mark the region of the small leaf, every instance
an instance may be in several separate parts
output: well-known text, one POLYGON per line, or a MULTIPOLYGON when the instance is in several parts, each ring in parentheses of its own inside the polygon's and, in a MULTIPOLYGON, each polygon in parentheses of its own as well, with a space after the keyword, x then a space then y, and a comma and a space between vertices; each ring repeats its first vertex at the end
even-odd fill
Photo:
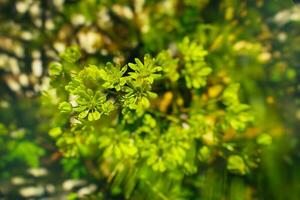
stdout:
POLYGON ((240 86, 238 83, 234 83, 234 84, 229 85, 225 90, 223 93, 223 97, 225 105, 227 105, 234 104, 239 102, 238 93, 240 86))
POLYGON ((136 70, 137 70, 137 65, 132 63, 129 63, 128 65, 131 69, 136 70))
POLYGON ((81 55, 80 50, 78 46, 74 45, 75 46, 68 47, 60 56, 61 58, 67 62, 74 64, 76 62, 80 59, 81 55))
POLYGON ((235 173, 244 175, 245 173, 246 175, 247 169, 247 168, 244 162, 243 158, 237 155, 233 155, 229 157, 227 165, 227 169, 232 172, 235 173))
POLYGON ((210 153, 211 153, 209 148, 207 146, 203 146, 199 151, 198 157, 200 161, 204 161, 203 162, 208 160, 210 157, 210 153))
POLYGON ((94 111, 92 114, 93 116, 94 121, 95 120, 99 120, 101 115, 98 111, 94 111))
POLYGON ((206 68, 202 68, 199 73, 199 75, 204 76, 205 76, 209 75, 212 71, 212 69, 208 67, 204 67, 206 68))
POLYGON ((94 120, 93 113, 91 111, 88 115, 88 119, 89 121, 93 121, 94 120))
POLYGON ((49 135, 54 138, 55 138, 61 135, 62 133, 62 131, 60 127, 54 127, 56 128, 52 128, 49 132, 49 135))
POLYGON ((65 102, 61 102, 58 107, 59 109, 62 113, 70 113, 72 110, 72 105, 68 102, 67 102, 63 101, 65 102))
POLYGON ((77 116, 82 119, 83 119, 88 115, 89 111, 87 110, 86 110, 82 112, 77 116))
POLYGON ((148 108, 150 106, 150 102, 146 97, 142 97, 141 101, 141 105, 142 104, 144 108, 148 108))
POLYGON ((272 137, 269 135, 265 133, 263 134, 261 134, 257 139, 257 141, 256 139, 257 144, 262 145, 266 145, 266 146, 271 144, 272 142, 272 137))
POLYGON ((61 74, 63 68, 61 64, 57 62, 52 62, 49 66, 49 72, 50 76, 57 76, 61 74))

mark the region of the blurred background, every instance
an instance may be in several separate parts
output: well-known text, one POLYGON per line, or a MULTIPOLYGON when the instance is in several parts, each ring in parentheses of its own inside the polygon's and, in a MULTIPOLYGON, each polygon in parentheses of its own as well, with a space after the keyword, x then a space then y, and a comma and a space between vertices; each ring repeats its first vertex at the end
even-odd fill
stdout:
POLYGON ((90 160, 82 158, 64 158, 56 146, 55 141, 47 134, 53 125, 54 108, 44 103, 42 92, 49 88, 48 66, 50 62, 59 60, 59 56, 68 46, 76 44, 80 47, 84 60, 90 63, 105 63, 109 61, 124 63, 132 62, 134 58, 141 58, 146 52, 155 55, 162 49, 171 48, 186 36, 202 44, 208 51, 207 59, 212 67, 241 84, 243 99, 252 106, 256 119, 256 125, 272 136, 271 144, 262 151, 260 165, 246 176, 241 176, 229 174, 225 176, 223 171, 212 171, 208 170, 194 190, 203 190, 197 199, 264 200, 300 200, 300 155, 298 130, 300 125, 300 5, 291 0, 121 0, 0 0, 0 199, 124 199, 120 196, 112 197, 105 196, 106 188, 104 179, 99 180, 92 172, 90 160))

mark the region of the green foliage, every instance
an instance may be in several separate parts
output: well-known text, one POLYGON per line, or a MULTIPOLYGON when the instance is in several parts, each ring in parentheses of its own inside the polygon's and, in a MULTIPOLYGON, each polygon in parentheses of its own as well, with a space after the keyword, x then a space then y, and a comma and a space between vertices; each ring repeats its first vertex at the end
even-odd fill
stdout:
POLYGON ((105 82, 103 85, 104 88, 111 89, 115 88, 117 90, 115 91, 120 91, 122 88, 126 83, 126 77, 123 77, 124 74, 127 70, 127 66, 124 66, 121 70, 121 68, 119 65, 115 66, 111 63, 107 63, 104 74, 101 76, 105 82))
POLYGON ((197 88, 195 89, 202 87, 206 85, 206 77, 212 72, 212 68, 208 67, 204 59, 208 52, 204 50, 202 46, 198 46, 196 42, 192 42, 187 38, 185 38, 181 44, 179 46, 179 50, 183 55, 183 59, 185 63, 185 67, 182 72, 184 75, 187 85, 188 88, 197 88))
POLYGON ((19 160, 23 161, 28 165, 32 167, 38 167, 39 165, 39 158, 45 154, 45 150, 40 147, 36 145, 29 141, 21 141, 23 142, 16 143, 12 143, 8 144, 8 147, 11 152, 12 150, 12 152, 7 159, 10 161, 15 160, 19 160))
MULTIPOLYGON (((69 48, 65 52, 60 55, 61 59, 69 63, 70 63, 74 64, 77 60, 78 61, 81 55, 80 51, 78 47, 79 46, 73 46, 69 48)), ((50 69, 51 71, 51 68, 50 69)))
POLYGON ((234 155, 229 157, 227 166, 228 170, 241 174, 245 174, 247 172, 247 168, 244 161, 241 157, 237 155, 234 155))
POLYGON ((227 122, 233 129, 238 130, 244 130, 246 127, 246 125, 254 120, 253 116, 248 112, 249 110, 249 106, 245 104, 241 104, 238 97, 237 93, 239 89, 239 84, 233 84, 227 87, 223 94, 223 97, 224 103, 227 107, 228 115, 226 116, 226 120, 227 122))
POLYGON ((87 175, 87 171, 85 167, 82 164, 80 159, 76 158, 63 158, 62 160, 61 158, 61 163, 64 169, 64 172, 70 174, 72 178, 76 179, 80 179, 82 177, 87 175))
MULTIPOLYGON (((135 58, 135 62, 123 65, 110 63, 103 65, 87 65, 80 69, 70 72, 65 71, 61 77, 52 77, 52 85, 59 95, 57 106, 63 116, 69 119, 64 123, 57 123, 58 127, 51 130, 49 134, 56 139, 57 144, 65 156, 83 156, 99 154, 102 164, 106 164, 111 172, 108 178, 112 179, 115 187, 125 183, 125 190, 123 191, 128 198, 134 193, 134 188, 143 189, 138 187, 139 181, 154 184, 158 184, 157 180, 147 180, 152 176, 159 176, 163 174, 170 176, 168 180, 183 180, 185 176, 196 174, 202 168, 198 167, 202 164, 208 165, 219 160, 224 160, 228 162, 227 167, 230 172, 241 174, 246 174, 255 162, 255 154, 247 152, 245 147, 235 141, 243 140, 243 136, 235 134, 245 131, 253 120, 253 116, 249 112, 249 106, 241 103, 238 97, 239 84, 228 84, 224 83, 222 95, 203 99, 207 94, 206 82, 212 70, 203 58, 207 53, 202 46, 186 38, 178 46, 177 52, 172 55, 166 49, 153 58, 149 55, 145 55, 143 61, 135 58), (168 103, 169 111, 162 107, 158 107, 156 102, 164 102, 164 93, 175 95, 175 99, 168 103), (245 149, 241 156, 236 155, 241 148, 245 149), (229 132, 233 135, 231 139, 224 139, 229 132), (184 95, 190 93, 191 99, 187 100, 184 95), (126 181, 126 173, 132 177, 126 181), (159 88, 164 85, 171 87, 159 88), (243 162, 243 157, 249 161, 243 162), (223 149, 224 145, 229 150, 223 149), (173 177, 177 172, 181 173, 173 177), (199 91, 200 87, 205 89, 199 91)), ((64 55, 72 60, 74 55, 67 49, 64 55)))
POLYGON ((271 144, 272 144, 272 137, 270 135, 266 134, 261 134, 257 139, 257 143, 261 145, 265 145, 267 146, 271 144))
POLYGON ((60 63, 54 62, 50 64, 49 67, 49 75, 52 76, 56 76, 61 74, 62 70, 62 65, 60 63))
MULTIPOLYGON (((28 134, 25 129, 14 130, 13 128, 8 128, 3 125, 5 124, 0 123, 0 144, 2 147, 0 151, 1 161, 0 167, 1 171, 3 170, 8 166, 13 163, 17 163, 24 164, 30 167, 38 167, 40 164, 40 158, 45 155, 45 150, 33 142, 25 138, 26 134, 28 134)), ((0 174, 1 176, 4 174, 0 174)))
POLYGON ((172 58, 172 56, 170 52, 168 51, 161 51, 157 56, 157 63, 162 66, 163 66, 163 71, 166 77, 167 78, 171 80, 169 81, 176 82, 179 78, 180 76, 178 72, 178 62, 179 60, 175 58, 172 58))
POLYGON ((150 57, 150 55, 145 55, 144 59, 144 63, 142 63, 139 59, 135 59, 136 64, 130 63, 127 65, 135 72, 129 72, 130 78, 135 82, 131 84, 133 85, 137 85, 137 87, 141 87, 146 84, 152 84, 154 80, 160 77, 160 74, 155 73, 158 72, 162 70, 162 67, 158 66, 155 65, 155 60, 150 57))
MULTIPOLYGON (((292 199, 299 196, 299 182, 297 142, 293 135, 299 128, 299 87, 298 83, 299 27, 298 10, 291 7, 291 0, 272 3, 263 0, 251 1, 226 0, 222 1, 202 0, 111 0, 53 1, 1 0, 0 5, 0 41, 0 77, 0 110, 0 170, 9 175, 11 165, 37 167, 41 157, 47 156, 49 163, 61 160, 65 174, 77 178, 85 178, 98 183, 102 191, 89 199, 204 199, 292 199), (61 153, 56 152, 46 133, 52 137, 61 153), (37 103, 42 92, 42 104, 37 103), (50 88, 47 84, 50 76, 50 88), (278 194, 273 191, 285 191, 278 194)), ((80 195, 71 193, 69 199, 78 199, 80 195)))

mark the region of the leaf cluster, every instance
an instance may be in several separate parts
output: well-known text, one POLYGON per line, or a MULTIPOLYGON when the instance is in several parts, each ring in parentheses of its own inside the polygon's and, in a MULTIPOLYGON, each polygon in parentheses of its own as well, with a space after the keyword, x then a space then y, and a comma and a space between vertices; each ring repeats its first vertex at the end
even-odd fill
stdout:
POLYGON ((107 179, 114 179, 113 183, 114 187, 119 187, 121 183, 126 185, 125 193, 129 196, 133 194, 135 187, 139 189, 139 182, 149 183, 153 176, 167 175, 169 180, 181 180, 186 176, 197 173, 202 165, 208 165, 219 160, 226 163, 229 171, 240 174, 246 174, 255 164, 253 152, 245 151, 241 141, 245 140, 243 133, 253 120, 248 105, 240 103, 238 95, 239 85, 222 83, 221 90, 213 96, 209 95, 211 84, 207 85, 212 69, 205 60, 207 53, 202 46, 186 38, 177 45, 176 53, 166 50, 161 52, 155 57, 146 54, 142 60, 136 58, 134 63, 129 63, 124 65, 109 63, 105 65, 83 65, 78 63, 73 63, 75 54, 67 50, 64 55, 68 58, 65 65, 74 64, 74 70, 64 67, 64 63, 49 66, 62 66, 59 73, 51 73, 51 82, 59 100, 57 106, 62 116, 68 120, 51 130, 50 135, 56 139, 57 144, 66 156, 78 156, 99 155, 100 165, 107 163, 110 172, 107 179), (131 178, 127 179, 125 174, 130 174, 131 178), (172 177, 172 174, 177 174, 177 178, 172 177), (186 99, 187 94, 191 97, 186 99))

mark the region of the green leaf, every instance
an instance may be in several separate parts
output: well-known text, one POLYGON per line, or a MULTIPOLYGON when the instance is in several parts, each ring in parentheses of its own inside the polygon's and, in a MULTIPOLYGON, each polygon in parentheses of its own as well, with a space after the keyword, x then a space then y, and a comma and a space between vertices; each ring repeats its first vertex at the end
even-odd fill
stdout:
POLYGON ((211 152, 209 148, 207 146, 203 146, 199 151, 198 157, 200 161, 204 161, 203 162, 208 160, 210 157, 211 152))
POLYGON ((189 38, 184 38, 184 39, 178 46, 179 51, 183 55, 184 59, 184 68, 182 69, 182 73, 184 76, 186 82, 186 86, 189 88, 195 88, 197 89, 202 87, 206 85, 206 80, 208 75, 212 72, 211 68, 207 66, 207 64, 204 59, 204 58, 207 54, 203 47, 195 42, 190 42, 189 38))
POLYGON ((120 91, 122 87, 126 84, 127 78, 123 77, 122 77, 126 71, 127 70, 127 66, 124 66, 122 69, 120 65, 117 65, 115 66, 111 63, 107 63, 105 68, 106 74, 106 75, 102 77, 105 81, 103 85, 104 88, 114 88, 118 91, 120 91))
POLYGON ((179 59, 175 58, 172 58, 171 53, 168 51, 161 51, 156 58, 156 60, 160 67, 161 65, 162 67, 162 69, 167 78, 174 82, 178 80, 180 76, 177 70, 178 70, 178 65, 179 59))
POLYGON ((113 111, 115 108, 114 102, 110 100, 102 104, 102 114, 109 115, 109 113, 113 111))
POLYGON ((72 110, 72 105, 68 102, 61 102, 58 107, 61 112, 64 113, 70 113, 72 110))
POLYGON ((49 135, 54 138, 56 138, 62 134, 62 131, 60 127, 54 127, 56 128, 52 128, 49 132, 49 135))
POLYGON ((165 164, 161 159, 160 157, 157 162, 152 165, 153 170, 156 171, 162 172, 166 171, 166 167, 165 164))
POLYGON ((228 105, 226 106, 233 104, 239 103, 238 90, 239 92, 240 85, 238 83, 235 83, 231 84, 227 87, 223 93, 223 98, 225 105, 228 105))
POLYGON ((204 67, 206 68, 202 68, 199 72, 199 75, 204 76, 205 76, 209 75, 212 71, 212 69, 208 67, 204 67))
POLYGON ((93 113, 91 111, 88 115, 88 119, 89 121, 93 121, 94 119, 93 113))
POLYGON ((200 45, 195 42, 189 41, 191 40, 187 37, 185 37, 182 42, 178 45, 178 47, 180 51, 184 56, 185 61, 188 62, 203 61, 205 56, 207 55, 207 51, 205 50, 204 50, 203 46, 200 45))
POLYGON ((247 168, 243 159, 243 158, 237 155, 233 155, 229 157, 227 163, 227 169, 232 172, 235 173, 243 175, 246 174, 247 170, 247 168))
POLYGON ((81 55, 80 50, 78 46, 74 45, 74 46, 69 47, 59 56, 65 61, 73 64, 75 63, 80 59, 81 55))
POLYGON ((257 144, 261 145, 265 145, 266 146, 272 144, 272 137, 268 134, 265 133, 260 135, 259 136, 256 141, 257 143, 257 144))
POLYGON ((39 160, 41 156, 42 156, 45 154, 45 150, 30 141, 23 141, 13 146, 13 150, 9 157, 10 160, 19 160, 24 162, 31 167, 38 167, 40 162, 39 160))
POLYGON ((144 108, 148 108, 150 106, 150 102, 146 97, 142 97, 141 102, 141 103, 144 108))
POLYGON ((92 114, 93 116, 94 121, 95 120, 99 120, 101 115, 98 111, 94 111, 92 114))
POLYGON ((151 56, 147 54, 147 55, 144 56, 144 65, 139 59, 135 59, 136 64, 130 63, 128 65, 130 68, 134 70, 134 72, 129 72, 130 78, 136 81, 135 83, 134 83, 137 88, 146 84, 152 84, 154 80, 160 77, 161 75, 156 72, 160 72, 162 69, 162 67, 156 65, 156 63, 155 59, 151 58, 151 56))
POLYGON ((52 62, 51 64, 50 62, 49 68, 49 72, 50 76, 57 76, 61 74, 62 72, 63 67, 62 66, 60 63, 56 62, 52 62))
MULTIPOLYGON (((132 70, 137 71, 138 69, 137 65, 132 63, 129 63, 128 65, 132 70)), ((138 59, 137 60, 140 62, 138 59)))
POLYGON ((78 115, 79 118, 84 119, 86 116, 87 118, 88 113, 89 115, 89 110, 86 110, 82 112, 78 115))

